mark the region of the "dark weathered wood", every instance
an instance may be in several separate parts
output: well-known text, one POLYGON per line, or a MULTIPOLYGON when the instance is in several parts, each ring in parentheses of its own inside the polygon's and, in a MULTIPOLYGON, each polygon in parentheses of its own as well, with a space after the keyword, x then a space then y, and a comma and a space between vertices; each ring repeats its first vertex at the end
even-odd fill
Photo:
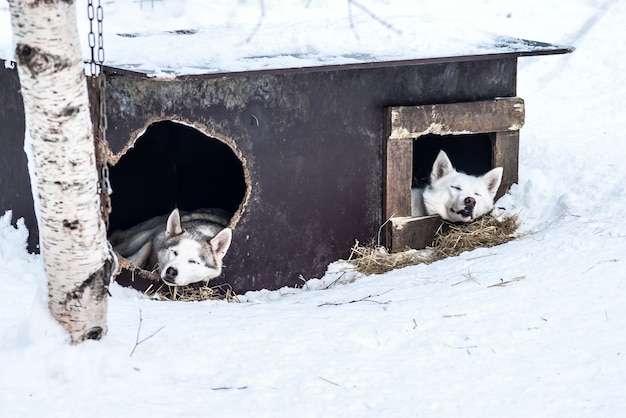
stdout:
POLYGON ((390 241, 387 245, 392 252, 404 251, 410 249, 422 249, 432 244, 435 234, 442 224, 442 220, 438 215, 421 217, 412 218, 408 217, 400 218, 392 218, 389 223, 389 231, 390 241))
POLYGON ((520 98, 514 97, 482 101, 459 103, 394 107, 390 107, 390 128, 389 139, 416 138, 426 134, 449 135, 457 135, 471 133, 484 133, 520 130, 524 121, 524 101, 520 98))
MULTIPOLYGON (((385 174, 383 216, 386 221, 391 217, 396 217, 411 216, 411 194, 413 139, 396 140, 386 141, 385 174)), ((388 227, 385 230, 385 243, 392 242, 392 229, 388 227)))
POLYGON ((492 135, 492 167, 503 167, 503 174, 501 184, 497 194, 496 199, 505 194, 513 184, 518 182, 518 167, 519 145, 519 131, 508 131, 504 132, 497 132, 492 135))
POLYGON ((411 195, 412 165, 413 139, 397 140, 387 141, 386 150, 386 167, 384 216, 385 220, 392 216, 396 217, 411 216, 411 195))
POLYGON ((0 59, 0 126, 2 130, 0 138, 0 216, 8 210, 13 210, 13 225, 20 218, 24 219, 25 224, 29 231, 28 245, 30 251, 36 251, 38 242, 38 231, 33 202, 26 155, 24 149, 25 116, 17 69, 0 59))

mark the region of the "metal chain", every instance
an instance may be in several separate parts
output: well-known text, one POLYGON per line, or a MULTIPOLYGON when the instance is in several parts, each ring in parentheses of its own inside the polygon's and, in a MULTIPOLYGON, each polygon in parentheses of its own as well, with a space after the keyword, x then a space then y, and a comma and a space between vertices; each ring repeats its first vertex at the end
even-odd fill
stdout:
MULTIPOLYGON (((106 146, 107 142, 106 133, 108 125, 106 107, 106 77, 103 70, 104 57, 103 28, 103 9, 100 0, 98 0, 97 8, 94 8, 93 0, 88 0, 88 16, 90 25, 90 29, 88 37, 91 54, 90 68, 92 77, 98 77, 98 87, 99 113, 99 120, 98 120, 102 143, 106 146), (97 37, 97 49, 96 46, 96 36, 93 30, 94 19, 96 19, 98 36, 97 37)), ((102 187, 110 195, 112 190, 109 178, 109 174, 107 154, 106 149, 103 155, 103 163, 101 175, 102 187)))
MULTIPOLYGON (((100 0, 98 0, 98 4, 95 8, 93 0, 88 0, 87 10, 90 28, 88 36, 89 46, 91 51, 90 72, 92 78, 97 77, 97 99, 99 103, 98 110, 98 128, 102 150, 102 166, 100 175, 101 207, 102 215, 108 228, 108 216, 110 205, 109 197, 112 193, 112 189, 109 176, 108 156, 108 144, 106 134, 108 126, 106 106, 106 77, 103 70, 104 56, 103 29, 103 9, 100 0), (94 32, 94 18, 97 23, 97 46, 96 43, 96 36, 94 32), (106 192, 106 196, 101 195, 106 192)), ((110 280, 111 282, 117 273, 118 265, 118 259, 109 241, 108 244, 108 250, 113 263, 110 280)))
POLYGON ((94 78, 97 74, 98 67, 97 69, 95 50, 96 52, 96 39, 93 28, 93 24, 95 16, 95 11, 93 3, 93 0, 88 0, 88 4, 87 8, 89 24, 90 25, 88 37, 88 43, 91 51, 90 70, 90 75, 94 78))

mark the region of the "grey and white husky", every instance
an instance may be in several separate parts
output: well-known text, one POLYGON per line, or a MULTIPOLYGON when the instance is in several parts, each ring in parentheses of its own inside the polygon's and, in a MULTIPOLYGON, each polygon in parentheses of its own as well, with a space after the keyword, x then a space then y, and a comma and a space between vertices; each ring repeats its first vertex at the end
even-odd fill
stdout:
POLYGON ((488 213, 493 209, 494 199, 501 182, 503 171, 502 167, 497 167, 480 176, 469 175, 456 170, 445 152, 441 149, 433 165, 430 177, 430 184, 424 189, 412 188, 412 216, 439 215, 445 220, 452 222, 470 222, 488 213))
POLYGON ((127 230, 113 232, 109 238, 115 250, 138 267, 148 270, 156 269, 165 283, 172 286, 184 286, 195 282, 207 281, 220 275, 222 271, 222 261, 232 241, 232 231, 228 226, 230 215, 224 211, 217 209, 203 209, 186 213, 175 209, 169 214, 149 219, 127 230))

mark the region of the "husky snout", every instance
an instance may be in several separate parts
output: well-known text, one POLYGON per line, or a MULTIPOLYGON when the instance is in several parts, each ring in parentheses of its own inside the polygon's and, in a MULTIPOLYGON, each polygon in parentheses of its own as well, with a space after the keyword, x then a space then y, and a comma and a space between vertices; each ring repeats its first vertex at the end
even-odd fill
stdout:
POLYGON ((475 198, 469 196, 465 198, 463 202, 464 206, 462 209, 456 211, 452 211, 464 218, 471 218, 473 217, 474 209, 476 205, 476 201, 475 198))
POLYGON ((174 285, 176 284, 176 278, 178 275, 178 271, 176 268, 172 267, 168 267, 165 272, 163 279, 166 283, 174 285))

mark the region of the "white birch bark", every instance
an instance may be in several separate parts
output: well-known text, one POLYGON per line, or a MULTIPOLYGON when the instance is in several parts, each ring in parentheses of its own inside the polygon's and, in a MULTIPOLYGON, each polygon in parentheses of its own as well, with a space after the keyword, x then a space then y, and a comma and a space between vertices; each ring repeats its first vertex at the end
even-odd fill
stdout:
POLYGON ((48 303, 52 316, 68 331, 72 344, 88 339, 100 339, 106 332, 106 320, 109 273, 111 268, 108 251, 105 225, 101 216, 93 132, 86 81, 78 36, 75 5, 73 0, 9 0, 17 63, 24 103, 27 131, 25 149, 29 159, 29 166, 40 236, 40 249, 43 256, 48 284, 48 303))

